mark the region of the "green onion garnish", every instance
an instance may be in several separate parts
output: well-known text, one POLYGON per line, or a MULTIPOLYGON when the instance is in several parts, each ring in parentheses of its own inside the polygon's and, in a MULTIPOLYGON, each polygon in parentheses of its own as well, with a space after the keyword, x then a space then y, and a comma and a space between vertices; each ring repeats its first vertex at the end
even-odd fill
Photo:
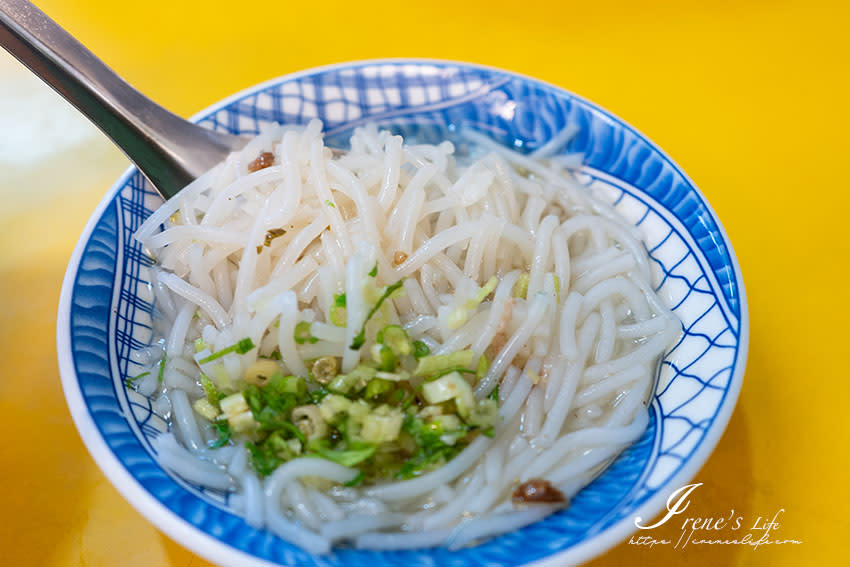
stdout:
POLYGON ((306 342, 313 344, 317 342, 318 338, 311 336, 311 323, 306 321, 302 321, 297 323, 294 330, 294 339, 296 343, 303 344, 306 342))
MULTIPOLYGON (((369 312, 365 320, 364 321, 360 331, 354 338, 349 348, 355 350, 359 350, 365 342, 365 331, 366 325, 371 318, 378 310, 386 299, 403 285, 403 278, 391 285, 387 286, 375 305, 369 312)), ((377 263, 373 271, 377 272, 377 263)))
POLYGON ((139 379, 151 374, 148 370, 136 376, 125 379, 125 385, 127 388, 131 388, 135 385, 133 383, 139 379))
POLYGON ((273 351, 268 355, 259 355, 259 358, 265 359, 276 360, 281 360, 281 354, 278 347, 276 347, 274 351, 273 351))
POLYGON ((474 357, 474 351, 467 349, 446 354, 436 355, 431 355, 420 358, 413 374, 421 376, 428 376, 447 368, 452 368, 457 367, 468 368, 471 364, 474 357))
POLYGON ((413 341, 413 354, 416 359, 419 359, 430 354, 430 348, 424 342, 420 340, 413 341))
POLYGON ((375 453, 377 446, 373 444, 361 443, 359 448, 344 450, 331 449, 326 441, 313 441, 308 444, 308 449, 313 452, 306 455, 311 456, 320 457, 325 459, 347 467, 351 467, 364 461, 370 457, 375 453))
POLYGON ((414 400, 416 396, 422 389, 426 382, 424 381, 417 386, 416 386, 411 394, 404 401, 401 406, 401 410, 406 410, 411 404, 414 400))
POLYGON ((400 325, 391 324, 378 331, 376 338, 377 343, 385 345, 390 348, 396 356, 405 356, 411 354, 413 350, 413 346, 406 331, 400 325))
POLYGON ((344 483, 344 486, 348 487, 352 487, 357 486, 362 483, 365 477, 365 472, 361 470, 358 475, 348 482, 344 483))
POLYGON ((303 443, 306 443, 306 439, 304 435, 298 427, 291 423, 287 422, 281 422, 277 425, 282 429, 292 434, 296 438, 303 443))
POLYGON ((205 392, 208 402, 216 408, 219 408, 219 402, 227 396, 224 392, 221 392, 209 377, 205 374, 201 374, 200 379, 201 384, 205 392))
POLYGON ((497 385, 488 397, 491 400, 497 401, 498 403, 499 397, 499 386, 497 385))
POLYGON ((235 344, 225 348, 210 355, 199 361, 199 364, 205 364, 232 352, 239 354, 244 354, 256 347, 250 338, 244 338, 235 344))
POLYGON ((426 382, 430 382, 449 374, 454 372, 471 374, 475 374, 475 371, 464 367, 456 366, 454 367, 446 368, 442 369, 427 377, 425 379, 426 382))
POLYGON ((166 355, 164 354, 159 364, 158 378, 158 382, 161 383, 163 382, 164 374, 166 359, 166 355))
POLYGON ((488 358, 487 358, 486 354, 482 354, 477 363, 476 378, 479 380, 485 377, 489 369, 490 363, 488 358))
POLYGON ((231 432, 229 422, 226 420, 217 420, 212 422, 212 426, 216 431, 219 437, 214 441, 210 441, 208 444, 211 449, 217 449, 227 444, 231 436, 231 432))
POLYGON ((347 312, 345 307, 341 307, 334 305, 330 307, 329 314, 329 321, 334 325, 338 327, 345 327, 347 323, 347 312))
POLYGON ((343 327, 347 325, 346 298, 346 294, 344 293, 333 295, 334 302, 329 311, 329 321, 336 326, 343 327))
POLYGON ((374 399, 383 394, 394 390, 395 386, 393 382, 391 381, 378 378, 374 378, 368 383, 363 397, 368 400, 374 399))
POLYGON ((262 444, 257 444, 253 442, 247 442, 246 447, 251 454, 251 462, 254 469, 261 477, 265 477, 271 474, 284 460, 279 457, 273 452, 271 447, 267 448, 262 444))

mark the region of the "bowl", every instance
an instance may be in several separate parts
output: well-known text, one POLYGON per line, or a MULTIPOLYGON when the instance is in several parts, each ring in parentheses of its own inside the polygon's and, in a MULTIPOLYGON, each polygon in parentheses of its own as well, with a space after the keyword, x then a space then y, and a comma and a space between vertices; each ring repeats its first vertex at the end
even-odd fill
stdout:
POLYGON ((362 551, 344 548, 316 557, 266 532, 249 526, 229 509, 228 498, 171 475, 159 466, 150 441, 168 427, 149 400, 123 386, 138 366, 130 353, 150 343, 153 300, 146 280, 150 261, 131 234, 162 201, 136 168, 130 168, 111 188, 92 215, 73 254, 64 280, 58 315, 58 353, 63 386, 71 414, 89 452, 111 482, 141 514, 176 541, 209 560, 222 565, 359 566, 468 566, 565 565, 586 561, 613 546, 635 530, 635 517, 652 518, 674 490, 687 483, 706 461, 726 426, 742 384, 748 341, 748 316, 741 274, 729 240, 703 195, 668 156, 628 124, 592 103, 559 88, 509 72, 465 63, 418 60, 387 60, 338 64, 280 77, 245 90, 197 114, 193 120, 214 130, 253 135, 266 123, 305 123, 316 116, 324 121, 328 145, 344 145, 353 128, 370 121, 416 140, 434 142, 466 125, 521 151, 533 151, 569 123, 581 128, 563 151, 585 155, 580 179, 639 228, 652 261, 657 292, 682 321, 682 334, 658 366, 647 431, 562 511, 528 527, 455 552, 442 548, 394 552, 362 551))

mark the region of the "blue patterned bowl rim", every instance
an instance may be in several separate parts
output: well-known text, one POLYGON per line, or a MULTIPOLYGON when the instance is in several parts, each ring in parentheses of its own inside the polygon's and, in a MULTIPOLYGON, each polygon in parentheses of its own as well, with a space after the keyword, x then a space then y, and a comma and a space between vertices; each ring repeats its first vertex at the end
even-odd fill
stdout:
MULTIPOLYGON (((634 517, 651 518, 663 508, 669 494, 693 478, 710 455, 724 431, 735 405, 743 379, 749 340, 749 324, 746 296, 740 269, 728 236, 705 198, 696 186, 666 153, 627 123, 599 106, 562 88, 520 74, 482 65, 444 60, 399 58, 348 62, 313 68, 275 78, 248 88, 218 102, 194 115, 190 120, 200 122, 231 105, 279 84, 333 71, 339 71, 375 65, 424 65, 447 66, 498 74, 568 98, 599 114, 612 124, 640 140, 682 179, 702 207, 701 214, 708 216, 714 224, 713 231, 722 241, 716 244, 725 250, 723 269, 729 273, 730 283, 734 288, 738 324, 734 363, 719 407, 695 449, 683 459, 682 465, 630 514, 569 547, 528 563, 536 567, 556 567, 584 562, 606 551, 635 531, 634 517)), ((105 195, 90 218, 71 257, 63 283, 57 318, 57 345, 61 380, 70 412, 84 444, 105 475, 126 499, 147 519, 172 538, 197 554, 221 565, 274 565, 269 562, 240 550, 201 530, 157 500, 130 472, 105 439, 82 392, 71 342, 71 304, 81 260, 98 222, 119 193, 139 171, 131 166, 105 195)), ((363 564, 370 562, 367 554, 363 564)))

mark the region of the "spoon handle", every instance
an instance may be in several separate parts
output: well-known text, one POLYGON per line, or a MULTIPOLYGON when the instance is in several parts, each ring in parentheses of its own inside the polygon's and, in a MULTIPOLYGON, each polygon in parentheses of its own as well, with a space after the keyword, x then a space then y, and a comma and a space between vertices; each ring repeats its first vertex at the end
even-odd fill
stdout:
POLYGON ((0 45, 70 102, 113 140, 150 180, 166 199, 222 159, 234 144, 229 138, 194 125, 156 104, 127 83, 86 48, 34 5, 24 0, 0 0, 0 45))

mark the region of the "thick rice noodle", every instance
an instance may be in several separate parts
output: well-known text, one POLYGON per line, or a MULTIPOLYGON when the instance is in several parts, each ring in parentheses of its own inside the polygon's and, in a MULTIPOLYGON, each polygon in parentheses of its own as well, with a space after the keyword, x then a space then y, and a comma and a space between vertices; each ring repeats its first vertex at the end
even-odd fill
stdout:
MULTIPOLYGON (((158 367, 137 383, 140 391, 171 403, 171 430, 154 441, 162 465, 189 481, 232 492, 231 502, 253 527, 263 527, 311 552, 323 553, 341 542, 374 550, 467 545, 539 520, 558 507, 513 505, 511 495, 518 483, 533 478, 548 480, 570 498, 591 481, 613 458, 642 435, 649 420, 646 405, 658 359, 680 330, 678 322, 652 292, 648 259, 637 231, 574 179, 575 159, 558 161, 520 155, 470 131, 465 134, 475 151, 461 161, 451 142, 417 146, 370 125, 354 131, 350 151, 341 154, 324 147, 321 122, 300 128, 272 127, 158 209, 136 233, 157 261, 153 282, 159 315, 156 325, 167 351, 160 384, 158 367), (444 466, 414 479, 354 488, 341 486, 356 476, 355 470, 321 459, 295 459, 262 480, 251 470, 243 444, 215 451, 206 448, 212 434, 192 410, 190 402, 202 396, 193 343, 199 337, 218 350, 249 336, 259 348, 221 360, 230 376, 238 377, 258 357, 279 349, 285 371, 304 376, 307 360, 329 354, 340 357, 343 371, 350 371, 368 354, 349 348, 371 306, 362 294, 362 282, 376 263, 378 286, 404 279, 405 294, 387 301, 389 316, 437 353, 467 348, 494 353, 488 372, 473 386, 479 400, 498 390, 499 414, 493 437, 480 436, 444 466), (292 338, 297 321, 324 323, 335 294, 347 293, 347 326, 316 325, 318 343, 299 345, 292 338), (494 291, 456 324, 459 309, 494 275, 499 279, 494 291), (251 173, 247 167, 262 152, 274 153, 274 165, 251 173), (265 241, 270 229, 285 229, 284 235, 265 241)), ((566 142, 572 130, 555 139, 566 142)))

